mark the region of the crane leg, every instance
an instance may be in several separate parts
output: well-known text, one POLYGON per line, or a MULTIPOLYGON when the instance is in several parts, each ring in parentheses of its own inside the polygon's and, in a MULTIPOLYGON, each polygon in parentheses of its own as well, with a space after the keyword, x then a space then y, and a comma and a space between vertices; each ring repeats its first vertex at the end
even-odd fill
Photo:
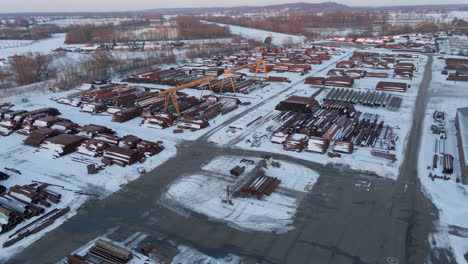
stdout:
POLYGON ((180 116, 180 111, 177 99, 177 97, 176 93, 172 93, 171 95, 173 104, 178 115, 180 116))
POLYGON ((230 81, 233 93, 236 93, 234 82, 232 78, 232 76, 230 76, 230 81))
POLYGON ((164 112, 167 113, 168 106, 169 102, 169 96, 167 95, 165 95, 164 100, 164 112))

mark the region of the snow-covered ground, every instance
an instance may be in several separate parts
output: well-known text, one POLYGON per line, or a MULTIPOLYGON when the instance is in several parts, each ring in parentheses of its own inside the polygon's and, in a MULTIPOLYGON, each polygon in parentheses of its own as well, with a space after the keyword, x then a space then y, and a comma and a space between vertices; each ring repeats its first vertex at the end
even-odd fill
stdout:
POLYGON ((70 49, 85 46, 83 45, 68 45, 64 44, 65 40, 65 33, 60 33, 58 34, 54 34, 52 37, 35 41, 30 41, 28 45, 23 45, 15 47, 8 47, 2 48, 0 45, 0 57, 5 59, 11 56, 15 55, 19 55, 30 52, 50 53, 57 48, 62 47, 70 49))
POLYGON ((431 242, 436 241, 436 244, 432 243, 435 247, 452 248, 456 259, 458 263, 466 263, 464 255, 468 250, 468 238, 464 233, 455 231, 458 227, 462 230, 468 228, 468 210, 466 206, 468 202, 468 187, 460 183, 456 183, 456 179, 461 177, 459 157, 457 148, 457 144, 455 124, 455 117, 457 108, 468 107, 468 82, 454 82, 445 80, 447 76, 440 74, 445 65, 445 60, 434 60, 433 67, 433 77, 430 87, 431 99, 428 104, 424 118, 424 124, 422 142, 419 155, 418 170, 419 177, 425 194, 430 198, 439 210, 438 232, 430 237, 431 242), (437 135, 432 134, 430 128, 433 122, 433 114, 435 110, 445 111, 445 125, 447 137, 445 141, 445 153, 451 154, 455 158, 454 163, 454 174, 443 174, 440 169, 440 164, 438 169, 433 170, 432 165, 433 157, 435 153, 435 140, 441 138, 437 135), (439 176, 448 176, 451 180, 436 179, 432 180, 428 177, 430 173, 439 176))
POLYGON ((215 23, 221 26, 228 27, 232 34, 239 35, 243 37, 257 40, 263 42, 268 36, 272 36, 272 44, 278 45, 301 44, 305 42, 306 38, 304 36, 300 36, 288 34, 274 32, 257 29, 239 26, 225 24, 215 23))
MULTIPOLYGON (((57 104, 50 100, 50 97, 57 94, 45 93, 41 95, 25 94, 21 97, 16 97, 12 100, 15 104, 14 109, 34 110, 54 106, 62 113, 61 117, 69 119, 81 125, 92 124, 98 124, 107 126, 118 132, 118 136, 134 135, 153 142, 162 140, 166 149, 160 153, 147 159, 144 163, 126 167, 110 166, 94 175, 88 175, 86 165, 81 163, 74 162, 72 158, 86 159, 99 165, 100 159, 85 156, 75 153, 56 159, 42 152, 38 152, 36 148, 21 144, 26 137, 15 133, 6 137, 0 137, 0 144, 2 148, 0 155, 0 168, 8 167, 20 170, 22 175, 12 174, 10 178, 1 184, 7 187, 18 185, 31 184, 33 180, 55 184, 63 186, 67 189, 97 194, 102 198, 118 190, 128 182, 137 179, 140 175, 137 168, 144 168, 149 172, 175 155, 176 151, 176 143, 166 139, 153 132, 141 129, 136 123, 123 126, 119 123, 111 122, 110 117, 94 116, 79 112, 78 109, 63 105, 57 104), (23 103, 20 98, 27 98, 29 102, 23 103)), ((90 197, 78 195, 73 192, 63 190, 59 187, 57 191, 62 194, 62 202, 56 206, 63 208, 67 206, 71 206, 71 211, 54 224, 38 234, 32 235, 8 248, 2 249, 1 260, 10 257, 28 245, 32 243, 76 213, 76 210, 90 197)), ((0 244, 2 244, 13 231, 0 235, 0 244)), ((33 220, 32 219, 15 228, 17 229, 33 220)))
POLYGON ((244 158, 257 162, 261 160, 256 157, 219 156, 203 166, 200 171, 187 175, 182 175, 169 186, 161 199, 163 204, 176 211, 180 209, 187 209, 207 216, 213 220, 227 223, 229 226, 243 230, 267 231, 283 233, 293 228, 292 223, 301 200, 307 192, 311 190, 319 177, 318 173, 303 166, 280 160, 281 168, 270 167, 265 170, 265 176, 276 177, 281 180, 279 187, 271 196, 265 196, 261 199, 237 197, 232 197, 233 206, 222 202, 226 197, 226 187, 236 182, 236 178, 228 172, 237 165, 246 166, 244 174, 253 169, 253 165, 249 166, 240 162, 244 158))
MULTIPOLYGON (((402 105, 398 111, 391 111, 385 108, 375 108, 359 105, 355 105, 356 110, 366 113, 371 113, 378 114, 385 124, 393 128, 399 139, 396 143, 396 151, 390 152, 397 155, 397 161, 392 163, 385 159, 372 156, 370 152, 371 148, 357 147, 355 152, 349 155, 343 154, 341 158, 332 158, 324 154, 319 154, 307 152, 303 152, 299 153, 295 152, 284 151, 282 145, 270 142, 271 131, 276 129, 280 124, 272 119, 280 112, 273 109, 278 103, 292 95, 305 96, 310 96, 319 90, 317 88, 303 84, 297 84, 291 91, 263 105, 254 112, 245 117, 247 121, 243 122, 240 119, 237 123, 247 124, 251 121, 257 120, 249 128, 239 129, 234 132, 231 128, 233 124, 229 125, 213 134, 209 140, 220 145, 233 144, 237 147, 247 149, 251 149, 294 156, 294 157, 306 160, 311 160, 318 163, 325 164, 329 163, 347 166, 353 169, 373 173, 377 175, 394 179, 398 178, 399 168, 403 160, 403 154, 406 148, 406 144, 411 127, 415 103, 419 88, 424 72, 424 68, 428 58, 422 54, 414 63, 419 69, 412 80, 405 80, 389 78, 366 78, 357 80, 355 84, 356 90, 362 90, 367 89, 374 90, 378 81, 387 81, 404 82, 410 84, 411 86, 406 93, 391 93, 403 98, 402 105), (251 143, 260 141, 260 146, 251 143)), ((312 72, 311 76, 320 76, 325 77, 329 69, 335 68, 335 64, 333 61, 325 70, 312 72)), ((330 90, 327 89, 315 98, 321 102, 325 95, 330 90)), ((391 74, 392 70, 385 71, 391 74)))
MULTIPOLYGON (((118 228, 113 228, 111 231, 101 236, 94 239, 78 249, 72 252, 71 255, 76 254, 84 257, 97 240, 102 240, 131 251, 134 257, 127 264, 157 264, 166 263, 152 257, 151 253, 147 256, 140 253, 140 248, 144 243, 141 242, 148 238, 148 235, 137 232, 120 243, 109 238, 118 228)), ((222 258, 217 258, 209 256, 195 249, 185 245, 176 243, 175 241, 170 240, 166 243, 178 251, 170 263, 173 264, 189 263, 208 264, 238 264, 242 263, 242 258, 233 254, 229 254, 222 258)), ((66 264, 68 259, 64 258, 56 264, 66 264)), ((156 248, 156 252, 161 249, 156 248)))
POLYGON ((61 27, 67 27, 73 25, 96 25, 111 24, 115 24, 113 25, 119 24, 120 19, 116 18, 67 18, 63 19, 57 19, 49 20, 42 22, 38 23, 41 24, 53 24, 57 25, 61 27))

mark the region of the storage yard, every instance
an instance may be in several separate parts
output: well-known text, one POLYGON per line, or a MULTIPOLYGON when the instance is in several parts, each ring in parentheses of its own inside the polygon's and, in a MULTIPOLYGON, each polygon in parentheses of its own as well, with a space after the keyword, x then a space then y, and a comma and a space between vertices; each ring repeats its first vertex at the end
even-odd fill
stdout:
POLYGON ((118 242, 110 238, 118 237, 121 238, 122 236, 117 235, 118 228, 113 228, 109 233, 92 240, 85 245, 75 250, 64 259, 56 264, 80 264, 103 263, 153 264, 164 263, 171 263, 176 264, 181 262, 194 263, 202 263, 237 264, 242 263, 242 258, 231 254, 229 254, 223 258, 217 258, 206 255, 201 252, 172 240, 162 237, 154 237, 138 232, 126 237, 124 241, 118 242))
MULTIPOLYGON (((468 82, 447 80, 447 76, 441 73, 445 70, 455 72, 453 61, 464 61, 460 58, 454 58, 450 56, 446 60, 442 58, 434 59, 433 78, 430 90, 434 95, 429 102, 425 115, 422 142, 422 146, 420 150, 420 159, 418 164, 419 176, 424 189, 433 199, 434 203, 440 211, 440 226, 446 228, 456 227, 461 228, 468 228, 464 219, 467 213, 459 208, 464 207, 465 202, 468 198, 466 194, 467 188, 463 183, 461 166, 462 158, 459 154, 460 144, 457 139, 457 127, 456 122, 458 109, 467 108, 468 82)), ((458 264, 463 262, 466 244, 462 238, 451 232, 449 233, 435 233, 431 239, 441 241, 442 245, 453 247, 458 264)))
POLYGON ((162 198, 163 204, 173 210, 180 208, 188 209, 197 213, 206 215, 211 219, 225 222, 230 226, 244 230, 286 232, 291 229, 297 207, 308 191, 312 189, 319 176, 316 172, 305 167, 288 162, 274 160, 268 161, 255 157, 220 156, 210 161, 202 167, 200 171, 190 175, 183 175, 169 186, 162 198), (242 172, 237 177, 235 172, 236 168, 241 168, 242 172))
POLYGON ((239 148, 251 149, 284 154, 305 159, 312 159, 317 162, 339 164, 385 177, 396 178, 405 148, 405 141, 411 129, 400 118, 410 121, 413 114, 413 103, 416 99, 427 58, 423 56, 404 54, 355 51, 349 58, 329 66, 313 77, 307 77, 303 84, 298 84, 292 92, 278 100, 268 102, 252 114, 252 128, 247 132, 229 126, 215 133, 209 140, 221 145, 234 144, 239 148), (367 77, 367 71, 376 71, 384 75, 367 77), (402 68, 411 76, 403 78, 398 74, 402 68), (353 69, 346 71, 332 68, 332 67, 353 69), (338 72, 344 76, 328 77, 338 72))
MULTIPOLYGON (((200 231, 212 237, 211 224, 237 234, 247 233, 286 236, 292 232, 302 232, 304 222, 320 219, 334 206, 326 201, 347 198, 346 206, 361 208, 372 195, 379 195, 377 206, 383 206, 392 198, 381 192, 387 187, 403 184, 398 179, 411 138, 418 94, 433 62, 428 56, 413 51, 430 47, 422 45, 401 44, 402 48, 378 47, 363 50, 318 44, 289 48, 261 48, 202 59, 194 59, 184 65, 155 68, 108 81, 90 83, 66 92, 25 95, 0 101, 0 142, 5 150, 0 155, 0 178, 6 191, 0 198, 1 238, 6 254, 14 254, 74 216, 80 207, 91 199, 120 201, 150 222, 141 225, 146 229, 165 228, 175 234, 181 218, 192 219, 205 228, 200 231), (326 191, 331 175, 334 170, 341 185, 338 197, 326 191), (145 187, 137 184, 141 180, 156 191, 145 202, 141 202, 145 187), (132 204, 134 199, 142 204, 153 204, 144 212, 132 204), (313 209, 305 217, 302 208, 304 204, 313 209), (177 219, 173 225, 165 227, 167 219, 177 219), (321 191, 310 196, 317 184, 321 191), (179 168, 167 168, 166 163, 179 168)), ((433 183, 460 185, 458 161, 453 126, 453 109, 431 109, 432 139, 424 132, 424 157, 430 154, 430 167, 418 168, 433 183)), ((118 263, 183 263, 194 252, 179 244, 170 261, 153 258, 163 246, 141 248, 144 255, 138 253, 142 236, 138 243, 121 243, 102 237, 89 241, 89 235, 67 244, 67 248, 88 238, 86 247, 71 252, 61 263, 80 264, 104 261, 118 263)), ((336 216, 346 213, 356 223, 364 215, 374 213, 364 209, 359 215, 341 207, 336 216)), ((113 213, 112 224, 123 225, 137 216, 118 216, 113 213)), ((438 82, 455 86, 452 77, 434 71, 438 82)), ((230 247, 208 239, 202 243, 205 248, 230 247)), ((391 215, 386 223, 400 226, 401 215, 391 215)), ((76 221, 90 221, 84 213, 76 221)), ((232 263, 237 263, 237 257, 231 256, 232 263)), ((135 227, 122 227, 127 232, 135 227)), ((319 227, 314 231, 321 236, 319 227)), ((263 243, 254 243, 261 248, 263 243)))

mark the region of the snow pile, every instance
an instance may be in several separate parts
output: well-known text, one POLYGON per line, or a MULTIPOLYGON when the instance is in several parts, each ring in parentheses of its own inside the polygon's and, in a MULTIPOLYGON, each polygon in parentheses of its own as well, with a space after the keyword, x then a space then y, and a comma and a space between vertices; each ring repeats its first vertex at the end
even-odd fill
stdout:
MULTIPOLYGON (((162 198, 162 203, 171 209, 184 208, 206 215, 213 221, 225 222, 230 226, 243 230, 268 231, 283 233, 293 228, 292 224, 300 201, 307 192, 311 190, 320 175, 314 171, 296 164, 280 161, 281 167, 276 169, 272 167, 265 170, 266 176, 275 177, 281 180, 279 187, 271 196, 265 196, 260 200, 253 198, 232 197, 233 206, 222 202, 226 197, 226 188, 235 182, 236 178, 228 174, 230 169, 240 162, 241 158, 233 156, 223 156, 215 159, 203 167, 203 171, 190 175, 183 175, 169 186, 162 198), (296 195, 302 192, 304 195, 296 195), (219 168, 223 168, 220 172, 219 168)), ((257 158, 247 158, 251 160, 260 160, 257 158)))

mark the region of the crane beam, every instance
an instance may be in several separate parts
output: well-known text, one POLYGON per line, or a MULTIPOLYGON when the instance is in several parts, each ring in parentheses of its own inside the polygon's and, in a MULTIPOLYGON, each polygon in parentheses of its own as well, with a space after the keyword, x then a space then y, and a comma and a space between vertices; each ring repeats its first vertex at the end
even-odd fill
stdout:
POLYGON ((211 85, 210 80, 212 80, 216 78, 213 76, 208 76, 210 77, 203 78, 183 85, 169 89, 160 92, 157 96, 158 97, 164 97, 164 112, 168 112, 167 111, 169 104, 171 100, 178 115, 179 114, 180 116, 180 110, 177 98, 177 91, 187 88, 188 88, 207 82, 211 90, 211 85))
POLYGON ((266 63, 264 60, 257 60, 257 61, 253 63, 249 63, 233 69, 227 70, 224 71, 224 75, 229 76, 227 77, 222 79, 220 91, 221 94, 224 87, 225 79, 228 78, 230 79, 230 83, 233 93, 237 93, 236 92, 234 81, 232 78, 232 74, 240 70, 254 66, 255 66, 254 77, 255 80, 260 69, 260 67, 262 67, 266 80, 268 77, 266 63))

